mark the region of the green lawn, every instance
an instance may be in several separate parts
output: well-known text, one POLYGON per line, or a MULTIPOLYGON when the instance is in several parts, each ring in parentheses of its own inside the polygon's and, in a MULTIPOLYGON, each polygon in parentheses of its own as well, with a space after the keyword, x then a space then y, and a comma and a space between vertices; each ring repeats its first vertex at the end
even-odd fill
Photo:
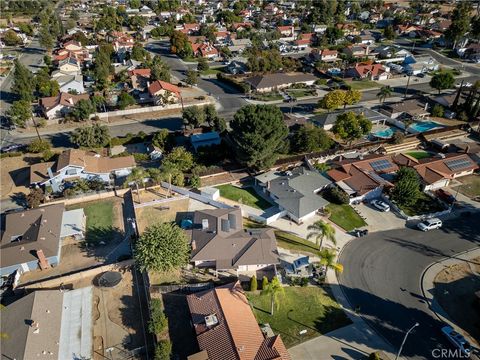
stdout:
POLYGON ((352 90, 359 90, 382 87, 380 86, 382 85, 377 82, 368 80, 362 80, 358 81, 345 81, 345 84, 350 85, 352 90))
POLYGON ((86 241, 92 243, 97 243, 104 240, 106 242, 112 238, 114 234, 113 221, 113 200, 106 200, 104 201, 92 202, 84 204, 73 205, 68 207, 68 210, 83 208, 86 216, 86 241))
POLYGON ((241 188, 231 185, 227 184, 228 185, 221 185, 216 187, 220 190, 221 196, 234 201, 256 208, 263 210, 270 208, 273 205, 258 195, 255 190, 251 187, 241 188))
POLYGON ((472 198, 479 196, 480 196, 480 176, 478 175, 468 175, 470 176, 466 176, 459 179, 457 179, 463 183, 458 188, 460 193, 472 198))
POLYGON ((300 98, 308 96, 314 96, 316 95, 316 91, 311 89, 290 89, 285 91, 290 95, 296 98, 300 98))
POLYGON ((319 252, 318 248, 315 243, 299 237, 284 231, 275 231, 276 240, 279 247, 294 251, 295 252, 302 253, 306 255, 312 255, 319 256, 319 252))
POLYGON ((429 153, 425 151, 414 151, 410 152, 407 152, 406 154, 418 160, 431 157, 432 155, 429 153))
POLYGON ((424 214, 432 213, 444 210, 444 206, 436 199, 434 199, 425 194, 426 193, 421 192, 421 194, 417 202, 409 206, 399 206, 404 213, 409 216, 414 216, 424 214))
POLYGON ((201 75, 216 75, 217 73, 222 72, 220 69, 216 68, 209 68, 211 69, 205 70, 200 72, 201 75))
POLYGON ((265 94, 255 94, 253 97, 254 100, 263 101, 274 101, 281 100, 284 98, 278 93, 267 93, 265 94))
POLYGON ((351 322, 337 303, 320 287, 285 287, 285 296, 280 300, 280 309, 274 309, 274 316, 270 315, 270 297, 257 293, 247 293, 250 303, 253 305, 254 313, 259 324, 268 323, 276 334, 280 334, 287 348, 291 347, 305 341, 336 329, 350 324, 351 322), (306 333, 302 335, 298 333, 306 329, 306 333))
POLYGON ((336 224, 342 228, 346 231, 350 231, 356 228, 359 228, 366 225, 366 223, 355 211, 351 206, 346 204, 342 205, 332 204, 327 205, 327 209, 329 209, 331 213, 329 219, 336 224))

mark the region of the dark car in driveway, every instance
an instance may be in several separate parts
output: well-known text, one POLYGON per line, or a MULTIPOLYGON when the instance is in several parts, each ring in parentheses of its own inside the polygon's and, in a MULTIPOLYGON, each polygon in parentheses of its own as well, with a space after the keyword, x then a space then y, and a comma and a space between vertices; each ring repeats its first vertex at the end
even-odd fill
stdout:
POLYGON ((11 145, 7 145, 0 148, 0 153, 6 153, 11 152, 18 151, 22 150, 26 148, 26 145, 24 144, 9 144, 11 145))

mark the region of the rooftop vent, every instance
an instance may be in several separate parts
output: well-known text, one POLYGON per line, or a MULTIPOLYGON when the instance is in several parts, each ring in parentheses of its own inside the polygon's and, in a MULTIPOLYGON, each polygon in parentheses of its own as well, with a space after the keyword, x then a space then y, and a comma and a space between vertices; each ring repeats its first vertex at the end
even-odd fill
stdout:
POLYGON ((218 324, 218 319, 216 315, 217 314, 212 314, 205 317, 205 322, 207 327, 212 327, 218 324))

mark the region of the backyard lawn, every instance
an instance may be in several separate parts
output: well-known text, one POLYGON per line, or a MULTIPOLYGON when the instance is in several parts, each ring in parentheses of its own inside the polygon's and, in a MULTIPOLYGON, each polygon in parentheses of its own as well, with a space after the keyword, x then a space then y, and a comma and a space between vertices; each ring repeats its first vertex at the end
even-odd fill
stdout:
POLYGON ((331 214, 329 218, 334 223, 342 228, 346 231, 350 231, 356 228, 359 228, 366 225, 366 223, 357 213, 351 206, 347 204, 339 205, 331 203, 327 207, 331 214))
POLYGON ((407 206, 399 206, 404 213, 409 216, 413 216, 437 212, 444 210, 444 206, 436 199, 429 197, 426 193, 421 192, 419 199, 414 204, 407 206))
POLYGON ((250 303, 253 305, 254 313, 259 324, 269 323, 275 334, 280 334, 287 348, 347 325, 351 323, 338 304, 320 287, 285 287, 285 296, 280 299, 280 307, 274 309, 274 316, 270 315, 270 296, 259 293, 247 293, 250 303), (299 332, 306 329, 306 333, 300 336, 299 332))
POLYGON ((463 184, 458 187, 459 192, 469 197, 473 198, 479 196, 480 196, 480 176, 478 175, 470 175, 457 179, 463 184))
POLYGON ((360 90, 374 88, 378 88, 381 86, 378 82, 367 80, 363 80, 359 81, 345 81, 345 85, 346 84, 350 86, 352 90, 360 90))
POLYGON ((256 208, 263 210, 270 208, 273 205, 258 195, 255 190, 251 187, 241 188, 228 184, 226 185, 221 185, 216 187, 220 190, 220 195, 225 198, 256 208))
POLYGON ((318 248, 315 243, 284 231, 275 231, 276 241, 277 239, 277 245, 282 248, 307 255, 312 255, 319 256, 319 252, 318 248))
POLYGON ((407 152, 406 154, 418 160, 431 157, 432 156, 429 152, 423 151, 414 151, 410 152, 407 152))
POLYGON ((108 241, 113 237, 115 230, 113 225, 114 213, 114 200, 106 200, 104 201, 97 201, 84 204, 69 206, 68 210, 83 208, 86 216, 86 241, 90 243, 97 243, 101 241, 108 241))

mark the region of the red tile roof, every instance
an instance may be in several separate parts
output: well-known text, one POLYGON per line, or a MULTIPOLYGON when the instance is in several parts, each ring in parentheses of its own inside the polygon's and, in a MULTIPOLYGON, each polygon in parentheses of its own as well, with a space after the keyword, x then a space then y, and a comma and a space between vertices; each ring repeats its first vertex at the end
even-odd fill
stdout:
POLYGON ((157 94, 161 89, 168 91, 177 95, 178 96, 180 96, 180 91, 178 87, 170 83, 163 81, 159 80, 155 80, 148 88, 149 93, 153 96, 157 94))
POLYGON ((151 69, 146 68, 144 69, 137 69, 131 70, 128 72, 129 76, 131 76, 135 75, 144 77, 149 78, 150 78, 151 74, 151 69))

